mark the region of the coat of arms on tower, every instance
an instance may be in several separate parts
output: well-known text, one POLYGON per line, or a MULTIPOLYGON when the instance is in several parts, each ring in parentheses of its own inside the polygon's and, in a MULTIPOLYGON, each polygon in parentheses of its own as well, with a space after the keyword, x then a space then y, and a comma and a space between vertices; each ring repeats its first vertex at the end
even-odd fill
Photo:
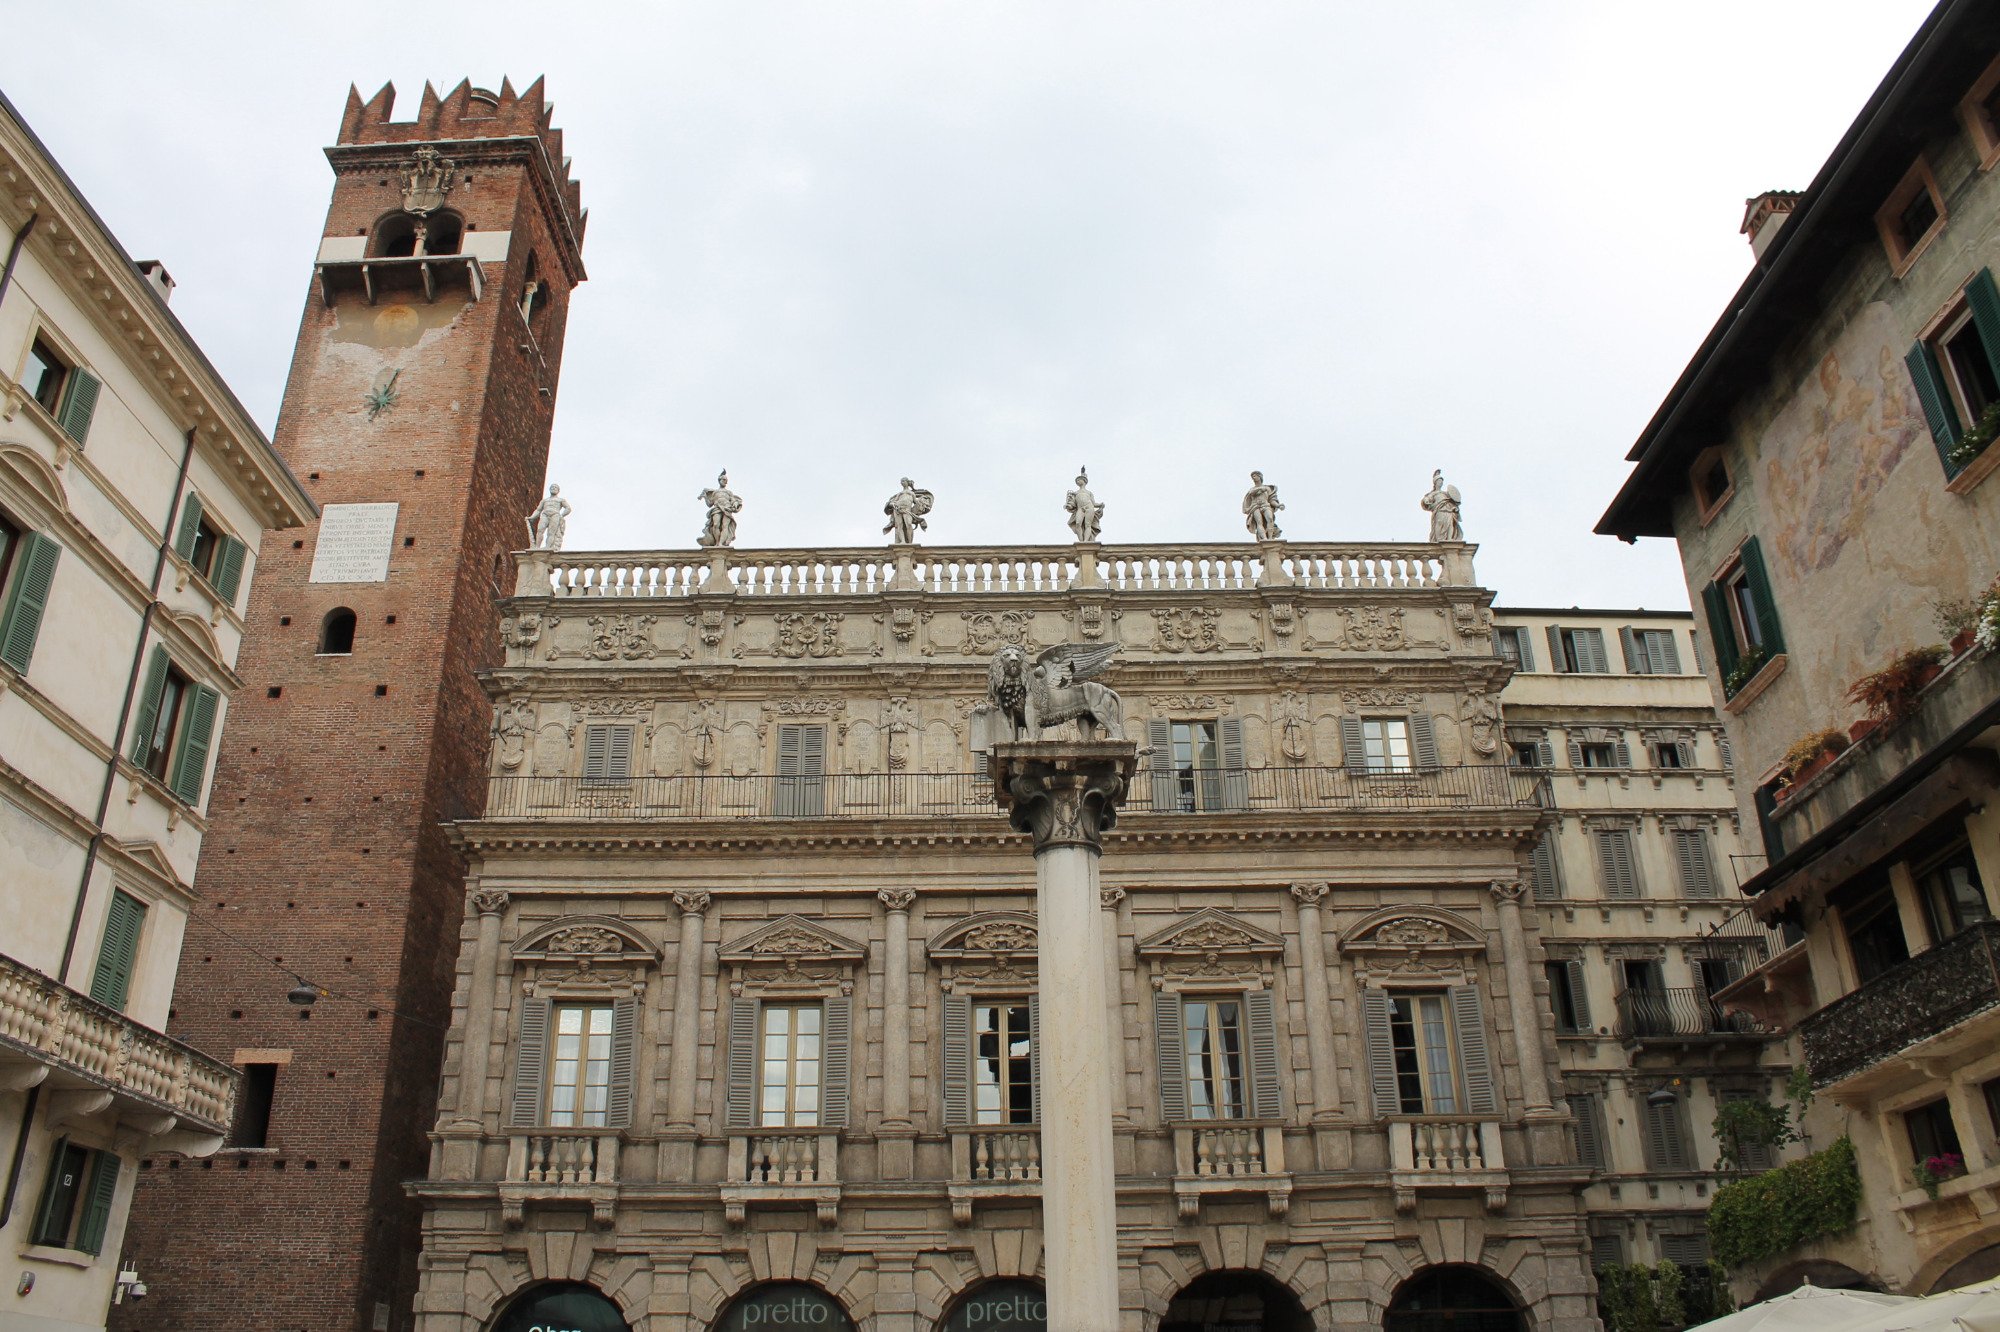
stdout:
POLYGON ((415 150, 414 157, 401 168, 403 208, 410 213, 425 215, 442 206, 451 188, 455 162, 434 148, 422 147, 415 150))

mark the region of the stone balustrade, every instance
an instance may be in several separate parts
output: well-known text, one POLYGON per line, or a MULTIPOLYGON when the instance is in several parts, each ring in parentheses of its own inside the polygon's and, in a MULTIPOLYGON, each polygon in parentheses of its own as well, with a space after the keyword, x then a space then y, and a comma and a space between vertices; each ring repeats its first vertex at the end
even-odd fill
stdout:
POLYGON ((563 1129, 534 1134, 511 1135, 505 1176, 498 1189, 505 1223, 511 1226, 521 1225, 528 1202, 588 1203, 598 1226, 608 1227, 614 1220, 618 1189, 621 1131, 610 1129, 563 1129))
POLYGON ((0 955, 0 1085, 18 1089, 46 1082, 57 1088, 93 1088, 111 1093, 120 1116, 135 1123, 167 1124, 172 1134, 158 1146, 203 1156, 219 1147, 233 1115, 239 1075, 236 1069, 163 1035, 13 959, 0 955))
POLYGON ((1288 1209, 1292 1183, 1285 1164, 1283 1125, 1248 1122, 1178 1123, 1173 1129, 1176 1170, 1172 1186, 1182 1220, 1196 1220, 1202 1198, 1219 1194, 1263 1193, 1272 1218, 1283 1217, 1288 1209))
POLYGON ((732 1135, 729 1140, 726 1181, 720 1191, 726 1215, 731 1225, 742 1225, 752 1204, 812 1204, 822 1225, 835 1225, 840 1194, 838 1170, 838 1132, 807 1129, 732 1135))
POLYGON ((970 1225, 975 1204, 982 1201, 1032 1199, 1041 1197, 1040 1131, 1036 1126, 1000 1125, 954 1129, 951 1136, 952 1174, 949 1190, 955 1224, 970 1225))
POLYGON ((1497 1212, 1505 1207, 1507 1176, 1499 1120, 1454 1116, 1429 1116, 1394 1119, 1388 1125, 1392 1184, 1398 1211, 1414 1211, 1417 1189, 1476 1189, 1485 1193, 1488 1210, 1497 1212))

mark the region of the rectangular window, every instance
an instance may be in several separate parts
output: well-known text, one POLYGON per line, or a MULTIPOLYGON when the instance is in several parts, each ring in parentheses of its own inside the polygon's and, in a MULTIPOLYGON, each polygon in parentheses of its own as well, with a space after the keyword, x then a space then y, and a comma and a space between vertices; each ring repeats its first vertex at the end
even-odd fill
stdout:
POLYGON ((1545 962, 1545 972, 1557 1031, 1561 1034, 1587 1033, 1589 1029, 1581 991, 1581 964, 1566 960, 1545 962))
POLYGON ((1866 984, 1909 959, 1909 948, 1892 890, 1886 882, 1879 882, 1844 899, 1835 898, 1859 984, 1866 984))
POLYGON ((21 378, 21 388, 52 415, 59 411, 65 386, 71 367, 44 340, 37 338, 32 343, 29 357, 21 378))
POLYGON ((1648 744, 1649 756, 1652 768, 1663 770, 1680 770, 1694 767, 1691 742, 1679 741, 1655 740, 1648 744))
MULTIPOLYGON (((1738 1163, 1744 1171, 1760 1173, 1770 1169, 1775 1164, 1774 1153, 1771 1146, 1763 1142, 1748 1141, 1739 1143, 1737 1149, 1738 1163)), ((1721 1099, 1724 1104, 1756 1101, 1763 1099, 1756 1093, 1745 1088, 1724 1089, 1721 1093, 1721 1099)))
POLYGON ((1518 768, 1533 768, 1539 766, 1540 746, 1536 741, 1515 741, 1509 743, 1509 765, 1518 768))
POLYGON ((142 755, 137 760, 140 767, 162 781, 166 780, 183 706, 189 692, 189 680, 177 667, 169 663, 166 667, 161 684, 155 696, 150 728, 141 735, 142 755))
POLYGON ((114 1153, 87 1149, 65 1139, 57 1139, 51 1153, 50 1165, 31 1231, 31 1244, 75 1250, 95 1255, 101 1251, 116 1192, 122 1162, 114 1153))
POLYGON ((1456 1062, 1451 1041, 1451 1022, 1443 992, 1402 992, 1389 996, 1389 1022, 1398 1101, 1403 1114, 1458 1114, 1460 1102, 1455 1077, 1456 1062))
POLYGON ((1694 494, 1704 522, 1712 516, 1732 493, 1732 479, 1727 460, 1721 447, 1711 446, 1698 456, 1689 473, 1694 494))
POLYGON ((240 1149, 263 1149, 268 1146, 271 1114, 279 1065, 270 1063, 252 1063, 243 1066, 243 1079, 236 1115, 228 1145, 240 1149))
POLYGON ((973 1043, 973 1123, 985 1125, 1034 1123, 1033 1059, 1030 1009, 1028 1003, 1007 1000, 975 1003, 972 1007, 973 1043))
POLYGON ((1367 769, 1371 772, 1406 772, 1412 770, 1410 731, 1407 720, 1400 718, 1364 718, 1361 725, 1367 769))
POLYGON ((1573 1118, 1578 1163, 1596 1170, 1610 1169, 1605 1150, 1606 1141, 1599 1099, 1595 1093, 1574 1093, 1565 1098, 1573 1118))
POLYGON ((1533 672, 1535 668, 1531 634, 1525 627, 1499 627, 1494 630, 1494 643, 1496 655, 1519 671, 1533 672))
POLYGON ((1557 830, 1552 828, 1545 832, 1532 851, 1530 863, 1532 891, 1536 900, 1554 900, 1562 897, 1562 881, 1557 849, 1557 830))
POLYGON ((1659 1237, 1660 1252, 1663 1260, 1684 1267, 1704 1267, 1708 1260, 1708 1248, 1706 1237, 1699 1233, 1665 1234, 1659 1237))
POLYGON ((823 1014, 820 1003, 768 1004, 761 1007, 760 1064, 758 1124, 769 1127, 816 1127, 820 1122, 823 1014))
POLYGON ((825 809, 825 775, 826 727, 819 724, 781 724, 778 729, 778 765, 774 797, 774 813, 780 817, 819 817, 825 809))
POLYGON ((1625 1249, 1623 1236, 1606 1232, 1591 1235, 1591 1260, 1594 1267, 1600 1269, 1610 1266, 1624 1265, 1625 1249))
POLYGON ((585 726, 583 781, 594 784, 621 785, 630 782, 635 728, 629 725, 608 724, 585 726))
POLYGON ((1592 833, 1596 846, 1602 891, 1607 898, 1626 900, 1639 898, 1641 894, 1632 830, 1627 827, 1598 828, 1592 833))
POLYGON ((1609 673, 1609 662, 1602 631, 1596 628, 1565 628, 1551 625, 1547 630, 1554 669, 1568 673, 1609 673))
POLYGON ((1674 632, 1663 629, 1634 629, 1627 627, 1619 630, 1627 672, 1642 674, 1679 674, 1681 668, 1674 632))
POLYGON ((1174 721, 1172 725, 1175 811, 1191 812, 1204 807, 1202 795, 1215 795, 1217 785, 1213 775, 1220 764, 1216 722, 1211 721, 1174 721))
POLYGON ((549 1126, 600 1127, 608 1124, 614 1010, 611 1005, 557 1004, 553 1011, 553 1048, 551 1052, 547 1120, 549 1126))
POLYGON ((1703 598, 1726 695, 1732 696, 1769 660, 1785 650, 1759 539, 1753 536, 1744 542, 1732 560, 1703 591, 1703 598))
POLYGON ((1948 1099, 1940 1098, 1904 1112, 1903 1116, 1914 1163, 1921 1164, 1931 1158, 1947 1155, 1964 1155, 1952 1116, 1948 1099))
POLYGON ((1685 897, 1707 899, 1717 897, 1719 889, 1709 839, 1705 831, 1698 828, 1682 828, 1674 830, 1672 835, 1681 890, 1685 897))
POLYGON ((1685 1171, 1693 1168, 1687 1140, 1687 1108, 1685 1099, 1677 1095, 1656 1103, 1648 1096, 1642 1094, 1639 1099, 1646 1129, 1647 1164, 1650 1169, 1661 1171, 1685 1171))
POLYGON ((1579 742, 1577 749, 1581 761, 1580 766, 1587 769, 1609 769, 1619 767, 1617 760, 1617 749, 1613 744, 1601 742, 1579 742))
POLYGON ((1926 161, 1920 157, 1910 167, 1876 213, 1875 222, 1895 273, 1900 276, 1914 260, 1919 249, 1945 219, 1943 205, 1926 161))
POLYGON ((1201 1120, 1245 1118, 1245 1052, 1242 1004, 1236 999, 1184 998, 1181 1004, 1189 1118, 1201 1120))
POLYGON ((120 1010, 125 1006, 134 972, 147 907, 137 899, 122 891, 114 889, 89 992, 94 1000, 120 1010))
POLYGON ((1942 851, 1920 862, 1913 871, 1925 909, 1933 941, 1942 942, 1971 926, 1991 919, 1982 882, 1968 842, 1962 838, 1942 851))
POLYGON ((228 603, 234 603, 246 557, 247 547, 223 531, 207 511, 199 495, 190 491, 183 503, 181 521, 175 543, 176 552, 228 603))

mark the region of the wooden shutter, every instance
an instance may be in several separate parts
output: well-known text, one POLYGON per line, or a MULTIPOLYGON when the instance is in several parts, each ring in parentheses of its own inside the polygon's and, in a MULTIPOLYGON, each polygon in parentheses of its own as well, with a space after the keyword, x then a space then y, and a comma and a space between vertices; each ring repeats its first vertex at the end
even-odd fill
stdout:
POLYGON ((1592 1094, 1571 1094, 1565 1098, 1573 1118, 1577 1160, 1579 1164, 1594 1170, 1607 1169, 1595 1108, 1596 1097, 1592 1094))
POLYGON ((1594 1267, 1600 1269, 1609 1266, 1622 1265, 1624 1260, 1624 1246, 1622 1237, 1612 1233, 1599 1233, 1591 1236, 1591 1259, 1594 1267))
POLYGON ((1618 631, 1625 668, 1628 673, 1650 673, 1649 661, 1644 647, 1637 633, 1630 626, 1621 626, 1618 631))
POLYGON ((1248 1031, 1248 1048, 1250 1071, 1250 1113, 1252 1118, 1271 1119, 1282 1117, 1282 1087, 1273 993, 1267 989, 1247 991, 1244 1002, 1248 1031))
POLYGON ((1517 628, 1506 631, 1515 635, 1519 660, 1519 669, 1524 672, 1534 672, 1535 667, 1532 637, 1525 628, 1517 628))
POLYGON ((1535 898, 1541 900, 1557 900, 1563 895, 1555 844, 1557 835, 1555 829, 1549 829, 1535 845, 1530 858, 1532 891, 1535 898))
POLYGON ((1968 283, 1965 290, 1966 298, 1985 351, 1989 365, 1996 377, 1996 382, 2000 382, 2000 290, 1990 269, 1982 268, 1968 283))
POLYGON ((1724 681, 1736 668, 1739 656, 1734 630, 1727 608, 1725 590, 1717 583, 1711 582, 1702 589, 1702 601, 1710 627, 1716 655, 1718 675, 1724 681))
POLYGON ((1416 767, 1421 770, 1433 770, 1441 766, 1431 717, 1427 714, 1417 713, 1409 715, 1408 722, 1411 739, 1412 758, 1416 767))
POLYGON ((1562 631, 1559 626, 1551 625, 1546 627, 1546 634, 1551 660, 1551 671, 1559 673, 1567 672, 1568 667, 1563 648, 1562 631))
MULTIPOLYGON (((1028 999, 1030 1034, 1031 1112, 1037 1124, 1041 1124, 1041 1047, 1039 997, 1032 993, 1028 999)), ((1115 1030, 1106 1035, 1111 1051, 1115 1082, 1114 1105, 1122 1105, 1125 1091, 1122 1074, 1116 1072, 1123 1067, 1121 1035, 1115 1030)))
POLYGON ((1621 731, 1613 742, 1614 756, 1614 762, 1618 768, 1628 768, 1632 767, 1629 745, 1621 731))
POLYGON ((1221 767, 1216 808, 1231 811, 1247 810, 1249 804, 1243 721, 1237 717, 1226 717, 1217 721, 1221 767))
POLYGON ((1749 589, 1763 635, 1763 644, 1767 657, 1779 655, 1786 650, 1759 539, 1753 535, 1745 541, 1739 551, 1739 559, 1746 574, 1749 589))
POLYGON ((1585 983, 1585 973, 1583 963, 1578 959, 1567 959, 1562 962, 1569 992, 1570 1003, 1575 1019, 1576 1030, 1580 1033, 1590 1033, 1593 1029, 1585 983))
MULTIPOLYGON (((1774 1163, 1770 1146, 1762 1142, 1746 1141, 1738 1143, 1737 1150, 1738 1164, 1746 1171, 1762 1172, 1771 1168, 1774 1163)), ((1721 1099, 1724 1104, 1760 1100, 1756 1093, 1746 1089, 1737 1088, 1722 1090, 1721 1099)))
POLYGON ((1645 631, 1643 638, 1649 674, 1680 674, 1681 670, 1678 649, 1674 634, 1671 630, 1645 631))
POLYGON ((1465 1094, 1464 1112, 1475 1114, 1494 1113, 1497 1107, 1480 995, 1476 986, 1450 987, 1448 994, 1456 1027, 1465 1094))
POLYGON ((1151 751, 1148 764, 1151 789, 1151 808, 1156 812, 1174 812, 1177 807, 1171 720, 1152 719, 1147 722, 1148 745, 1151 751))
POLYGON ((176 797, 191 806, 199 804, 203 787, 220 698, 219 692, 204 685, 194 685, 187 700, 171 766, 169 786, 176 797))
POLYGON ((613 1006, 613 1025, 607 1105, 607 1124, 612 1127, 627 1127, 631 1126, 634 1097, 637 999, 628 995, 615 1000, 613 1006))
POLYGON ((971 1002, 969 995, 948 994, 943 997, 942 1020, 942 1057, 943 1109, 945 1124, 949 1127, 964 1127, 972 1122, 970 1084, 972 1071, 971 1002))
POLYGON ((57 417, 59 425, 79 445, 86 441, 100 394, 101 382, 87 370, 77 367, 70 371, 57 417))
POLYGON ((1157 991, 1154 996, 1154 1019, 1162 1117, 1168 1124, 1187 1120, 1186 1068, 1179 995, 1157 991))
POLYGON ((1569 763, 1571 768, 1581 770, 1585 766, 1581 743, 1572 733, 1568 741, 1568 747, 1569 763))
POLYGON ((747 1130, 755 1125, 759 1063, 759 1003, 756 999, 736 997, 730 1000, 728 1028, 726 1103, 726 1125, 732 1130, 747 1130))
POLYGON ((147 762, 151 740, 157 725, 170 660, 164 647, 156 644, 149 659, 147 672, 138 702, 136 721, 129 748, 129 756, 134 763, 143 767, 147 762))
POLYGON ((1677 740, 1672 743, 1681 765, 1685 769, 1690 769, 1696 766, 1696 758, 1695 747, 1692 741, 1686 740, 1677 740))
POLYGON ((247 551, 245 544, 233 538, 226 537, 221 540, 211 584, 218 595, 225 603, 233 606, 239 589, 247 551))
POLYGON ((1679 829, 1674 832, 1675 850, 1684 894, 1692 898, 1711 898, 1716 896, 1717 886, 1710 862, 1705 838, 1699 829, 1679 829))
POLYGON ((1573 631, 1579 670, 1593 673, 1609 673, 1609 662, 1601 629, 1592 628, 1573 631))
POLYGON ((122 1011, 127 999, 146 911, 145 905, 122 891, 114 889, 90 988, 90 998, 122 1011))
POLYGON ((37 1207, 30 1243, 60 1246, 67 1237, 52 1233, 56 1206, 64 1191, 63 1174, 69 1163, 69 1141, 65 1136, 54 1139, 50 1149, 48 1171, 37 1207))
POLYGON ((1544 738, 1536 742, 1537 764, 1543 768, 1552 768, 1555 763, 1553 745, 1548 739, 1544 738))
POLYGON ((583 777, 586 782, 616 784, 630 781, 634 731, 630 725, 588 725, 585 730, 583 777))
POLYGON ((199 528, 204 510, 199 496, 191 491, 187 495, 183 505, 181 522, 174 544, 175 551, 184 560, 191 561, 199 533, 199 528))
POLYGON ((529 996, 524 998, 520 1012, 518 1048, 510 1118, 513 1127, 540 1127, 543 1123, 546 1086, 547 1048, 552 1004, 546 999, 529 996))
POLYGON ((851 1013, 852 999, 846 996, 834 996, 823 1000, 823 1056, 820 1124, 826 1128, 845 1129, 849 1122, 851 1048, 852 1044, 851 1013))
POLYGON ((825 727, 818 724, 784 724, 779 727, 779 741, 776 813, 783 816, 819 816, 824 810, 824 777, 825 727))
POLYGON ((1340 721, 1343 767, 1358 772, 1367 772, 1367 757, 1363 727, 1360 717, 1343 717, 1340 721))
POLYGON ((1919 341, 1912 346, 1905 359, 1935 447, 1948 477, 1957 475, 1958 469, 1947 457, 1963 433, 1955 408, 1946 390, 1941 372, 1933 351, 1926 343, 1919 341))
POLYGON ((1682 1170, 1687 1168, 1687 1159, 1680 1126, 1682 1101, 1677 1097, 1666 1104, 1654 1105, 1642 1098, 1646 1124, 1646 1141, 1649 1167, 1656 1170, 1682 1170))
POLYGON ((111 1216, 122 1166, 120 1158, 112 1151, 92 1151, 89 1179, 81 1199, 82 1210, 76 1233, 75 1248, 94 1256, 101 1252, 111 1216))
POLYGON ((0 659, 22 675, 27 672, 47 606, 61 548, 56 541, 39 533, 26 533, 21 537, 16 562, 17 568, 0 613, 0 659))
POLYGON ((1603 890, 1608 898, 1624 900, 1638 898, 1639 892, 1628 829, 1602 827, 1594 832, 1598 852, 1603 890))
POLYGON ((1401 1111, 1395 1068, 1388 993, 1380 988, 1368 987, 1360 991, 1364 1036, 1374 1110, 1378 1118, 1397 1114, 1401 1111))

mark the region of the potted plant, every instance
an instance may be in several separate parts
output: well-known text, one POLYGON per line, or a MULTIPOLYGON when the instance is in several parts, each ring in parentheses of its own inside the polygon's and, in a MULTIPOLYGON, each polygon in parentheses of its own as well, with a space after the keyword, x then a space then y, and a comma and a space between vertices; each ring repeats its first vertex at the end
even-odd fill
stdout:
POLYGON ((2000 403, 1987 405, 1978 420, 1947 453, 1947 459, 1954 468, 1962 470, 1980 455, 2000 432, 2000 403))
POLYGON ((1732 697, 1756 676, 1766 662, 1766 653, 1760 645, 1751 648, 1740 656, 1735 667, 1724 678, 1724 697, 1732 697))
POLYGON ((1885 668, 1859 678, 1849 689, 1848 698, 1865 709, 1870 716, 1884 722, 1899 720, 1913 708, 1918 695, 1941 671, 1950 651, 1943 645, 1930 645, 1901 652, 1885 668))
POLYGON ((1963 1155, 1948 1152, 1927 1157, 1912 1168, 1912 1180, 1925 1190, 1930 1199, 1937 1200, 1941 1184, 1951 1179, 1957 1178, 1967 1173, 1963 1155))
POLYGON ((1781 772, 1785 782, 1778 796, 1784 798, 1807 782, 1819 771, 1851 746, 1848 735, 1838 728, 1827 728, 1804 736, 1789 749, 1784 757, 1781 772))

